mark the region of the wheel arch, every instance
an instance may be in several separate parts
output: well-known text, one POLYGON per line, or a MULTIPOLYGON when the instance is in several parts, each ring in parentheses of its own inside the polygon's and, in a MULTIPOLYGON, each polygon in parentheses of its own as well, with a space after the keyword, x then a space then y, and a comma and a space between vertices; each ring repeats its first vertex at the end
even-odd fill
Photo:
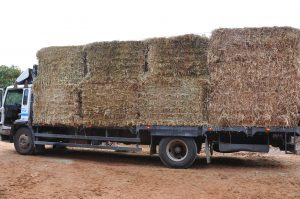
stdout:
POLYGON ((151 135, 151 141, 152 139, 150 146, 150 147, 154 147, 153 148, 159 145, 160 140, 167 137, 172 137, 176 138, 174 137, 181 138, 193 138, 195 141, 197 148, 197 153, 200 153, 201 151, 202 145, 205 141, 205 138, 202 136, 195 136, 187 135, 189 136, 179 135, 175 134, 177 135, 172 134, 174 135, 151 135))
POLYGON ((17 131, 21 128, 26 128, 30 129, 33 134, 33 130, 31 126, 27 124, 29 123, 25 121, 16 121, 11 128, 11 132, 10 133, 12 137, 14 137, 17 131))

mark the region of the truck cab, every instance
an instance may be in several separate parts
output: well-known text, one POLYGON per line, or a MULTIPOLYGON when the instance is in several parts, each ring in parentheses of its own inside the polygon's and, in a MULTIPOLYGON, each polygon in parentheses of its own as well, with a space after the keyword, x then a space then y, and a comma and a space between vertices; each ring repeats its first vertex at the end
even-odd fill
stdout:
POLYGON ((0 111, 0 132, 1 140, 5 140, 12 141, 11 130, 15 123, 27 123, 29 119, 31 109, 31 105, 32 81, 31 69, 28 69, 22 73, 17 79, 15 84, 7 87, 5 90, 3 89, 0 90, 1 94, 0 97, 1 106, 0 111), (30 82, 30 84, 27 83, 30 82))

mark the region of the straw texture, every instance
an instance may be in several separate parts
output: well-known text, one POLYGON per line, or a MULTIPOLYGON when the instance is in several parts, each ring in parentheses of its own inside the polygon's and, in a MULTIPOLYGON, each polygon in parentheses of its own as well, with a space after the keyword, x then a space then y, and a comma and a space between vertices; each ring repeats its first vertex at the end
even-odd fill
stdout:
POLYGON ((85 79, 81 82, 82 94, 83 122, 83 126, 104 127, 122 127, 135 125, 136 121, 138 118, 138 86, 138 78, 142 75, 145 62, 145 54, 146 48, 144 43, 140 41, 116 41, 112 42, 100 42, 87 45, 84 50, 86 54, 88 73, 85 79))
POLYGON ((69 47, 52 47, 41 49, 37 54, 39 62, 38 71, 38 76, 35 80, 33 86, 34 95, 33 112, 34 116, 33 119, 33 123, 37 125, 52 125, 73 126, 77 126, 81 125, 81 100, 78 85, 85 75, 85 58, 82 46, 71 46, 69 47))
POLYGON ((185 35, 176 37, 151 39, 146 41, 148 50, 147 59, 146 58, 147 67, 145 67, 144 74, 140 82, 139 103, 140 118, 139 121, 140 124, 154 125, 185 126, 195 126, 207 123, 207 100, 208 82, 207 55, 208 39, 197 35, 185 35))
POLYGON ((272 28, 254 28, 232 29, 219 29, 214 31, 211 38, 208 53, 208 63, 211 81, 211 92, 209 102, 209 123, 213 125, 224 126, 286 126, 290 127, 298 125, 300 101, 299 97, 300 89, 299 85, 300 57, 300 30, 287 27, 274 27, 272 28))

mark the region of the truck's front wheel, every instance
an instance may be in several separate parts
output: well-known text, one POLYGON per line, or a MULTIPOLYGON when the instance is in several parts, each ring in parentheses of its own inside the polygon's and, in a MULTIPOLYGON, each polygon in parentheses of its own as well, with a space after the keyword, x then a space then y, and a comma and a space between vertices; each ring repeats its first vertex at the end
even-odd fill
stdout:
POLYGON ((160 158, 165 165, 169 167, 176 168, 187 168, 191 166, 194 162, 196 158, 197 154, 197 147, 194 139, 192 138, 191 138, 166 137, 168 138, 164 138, 160 141, 159 148, 159 154, 160 158))
POLYGON ((14 137, 14 145, 16 150, 19 154, 26 155, 30 155, 34 153, 34 145, 31 130, 27 128, 23 127, 23 128, 18 129, 14 137))

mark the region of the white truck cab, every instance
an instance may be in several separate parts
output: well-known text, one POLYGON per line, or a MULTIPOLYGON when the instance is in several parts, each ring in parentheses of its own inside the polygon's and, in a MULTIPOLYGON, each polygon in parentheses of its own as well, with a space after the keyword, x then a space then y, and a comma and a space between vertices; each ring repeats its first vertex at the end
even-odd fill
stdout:
POLYGON ((28 84, 27 80, 31 78, 30 69, 25 70, 17 79, 15 85, 9 86, 5 89, 0 90, 1 93, 0 98, 1 96, 0 104, 1 102, 0 115, 0 135, 2 140, 10 139, 10 134, 11 128, 15 122, 28 122, 30 115, 31 108, 31 104, 32 84, 28 84), (25 84, 21 83, 25 82, 25 84))

